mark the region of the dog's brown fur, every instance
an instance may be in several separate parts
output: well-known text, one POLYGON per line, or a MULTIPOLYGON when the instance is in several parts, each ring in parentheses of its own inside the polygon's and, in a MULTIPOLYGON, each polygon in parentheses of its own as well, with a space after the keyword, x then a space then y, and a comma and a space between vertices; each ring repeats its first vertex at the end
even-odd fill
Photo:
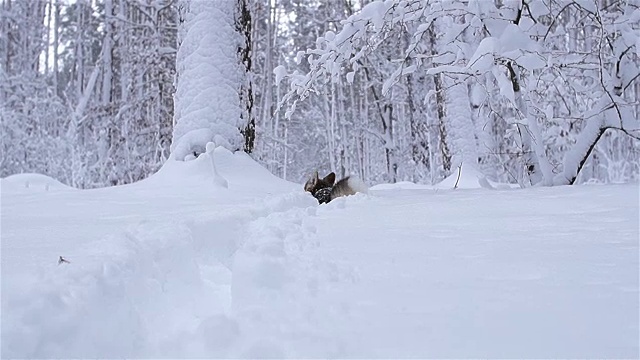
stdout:
POLYGON ((305 191, 309 192, 321 203, 327 203, 336 198, 343 196, 352 195, 358 191, 350 184, 350 177, 346 177, 335 183, 336 174, 332 172, 324 178, 320 179, 318 173, 316 170, 312 177, 305 183, 304 187, 305 191))

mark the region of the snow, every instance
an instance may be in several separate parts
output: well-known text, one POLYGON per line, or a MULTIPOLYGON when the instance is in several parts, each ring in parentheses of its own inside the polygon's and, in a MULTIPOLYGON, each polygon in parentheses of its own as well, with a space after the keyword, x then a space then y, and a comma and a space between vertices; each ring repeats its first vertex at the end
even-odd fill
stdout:
POLYGON ((22 173, 9 176, 2 179, 2 190, 5 191, 20 193, 24 192, 28 193, 51 192, 75 190, 53 178, 41 174, 29 173, 22 173))
POLYGON ((539 18, 550 13, 550 10, 544 2, 529 2, 531 3, 527 3, 528 7, 528 9, 531 13, 531 15, 535 18, 539 18))
POLYGON ((286 69, 283 65, 279 65, 273 69, 273 73, 275 76, 275 82, 277 86, 281 81, 287 74, 287 70, 286 69))
POLYGON ((594 0, 577 0, 574 2, 587 11, 594 14, 598 12, 597 6, 594 0))
POLYGON ((351 71, 346 74, 346 78, 348 83, 353 84, 354 79, 355 75, 355 71, 351 71))
MULTIPOLYGON (((455 188, 460 189, 477 189, 482 187, 487 188, 492 188, 494 187, 479 170, 467 164, 464 164, 442 181, 434 186, 435 189, 451 189, 455 188)), ((506 186, 506 184, 502 186, 506 186)))
POLYGON ((500 94, 508 99, 511 103, 515 103, 515 94, 513 88, 513 84, 503 69, 500 69, 495 67, 491 69, 491 70, 498 84, 500 90, 500 94))
POLYGON ((523 55, 516 58, 518 64, 526 69, 530 71, 543 68, 547 63, 546 59, 538 54, 532 53, 528 53, 523 55))
POLYGON ((482 40, 478 46, 474 54, 469 61, 468 67, 478 72, 482 72, 490 70, 493 67, 495 59, 494 60, 493 54, 497 49, 499 45, 497 39, 492 37, 489 37, 482 40))
POLYGON ((484 38, 480 43, 468 63, 467 68, 471 69, 479 73, 489 71, 494 67, 496 58, 501 58, 512 59, 519 65, 531 71, 542 68, 547 64, 547 60, 542 56, 536 52, 536 45, 522 29, 522 27, 514 24, 507 25, 499 38, 493 37, 484 38))
MULTIPOLYGON (((390 2, 374 1, 364 6, 357 16, 363 19, 366 19, 371 22, 376 29, 381 29, 384 24, 384 18, 386 14, 390 8, 390 2)), ((352 18, 356 19, 356 16, 352 16, 352 18)))
POLYGON ((488 189, 480 187, 473 173, 462 173, 463 183, 476 184, 454 190, 444 184, 436 189, 409 183, 372 185, 368 193, 341 198, 320 206, 300 185, 274 177, 246 155, 210 145, 206 152, 189 162, 170 160, 157 174, 136 184, 93 190, 24 192, 24 180, 48 178, 30 174, 2 179, 2 357, 43 358, 161 358, 236 358, 491 357, 638 357, 638 184, 621 185, 488 189), (216 185, 215 176, 226 180, 228 187, 216 185), (58 264, 61 255, 71 263, 58 264))
POLYGON ((397 182, 393 184, 379 184, 374 186, 369 189, 374 190, 396 190, 417 189, 432 189, 432 187, 428 185, 417 184, 412 182, 406 181, 400 181, 402 182, 397 182))
POLYGON ((205 144, 213 139, 213 135, 218 134, 226 139, 224 146, 232 150, 241 148, 242 138, 238 130, 242 126, 241 113, 238 91, 242 78, 236 52, 241 40, 235 29, 234 14, 234 3, 230 1, 192 1, 187 3, 189 9, 185 15, 184 33, 180 33, 180 44, 177 56, 176 69, 178 73, 176 86, 173 140, 171 149, 173 159, 182 160, 194 150, 203 153, 205 144))
POLYGON ((505 28, 503 32, 500 37, 500 52, 505 53, 510 52, 518 50, 520 51, 525 50, 534 51, 537 44, 524 32, 520 26, 513 24, 508 24, 505 28))

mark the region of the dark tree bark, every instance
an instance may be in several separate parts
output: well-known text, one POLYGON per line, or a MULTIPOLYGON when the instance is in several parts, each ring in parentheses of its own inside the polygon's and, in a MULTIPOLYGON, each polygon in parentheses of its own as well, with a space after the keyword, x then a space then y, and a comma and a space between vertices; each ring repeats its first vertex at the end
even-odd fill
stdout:
POLYGON ((241 43, 237 50, 239 58, 245 74, 245 79, 241 85, 240 92, 240 103, 242 107, 242 116, 245 126, 241 131, 244 138, 244 151, 249 154, 254 150, 255 134, 255 115, 253 112, 254 99, 253 95, 252 72, 252 22, 251 11, 248 4, 248 0, 238 0, 236 12, 236 29, 242 37, 241 43))

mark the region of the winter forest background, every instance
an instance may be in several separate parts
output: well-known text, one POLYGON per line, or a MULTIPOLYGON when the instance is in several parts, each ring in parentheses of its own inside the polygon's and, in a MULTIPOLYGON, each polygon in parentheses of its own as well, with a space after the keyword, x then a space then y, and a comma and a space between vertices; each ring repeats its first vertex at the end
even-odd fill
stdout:
POLYGON ((639 177, 640 127, 640 2, 636 0, 468 0, 464 1, 420 0, 194 0, 0 0, 0 177, 29 171, 46 174, 74 187, 89 188, 129 183, 145 178, 159 169, 170 157, 181 161, 203 152, 208 142, 249 153, 277 176, 301 182, 313 169, 358 175, 369 183, 405 181, 432 184, 461 169, 482 172, 488 179, 522 185, 637 181, 639 177))

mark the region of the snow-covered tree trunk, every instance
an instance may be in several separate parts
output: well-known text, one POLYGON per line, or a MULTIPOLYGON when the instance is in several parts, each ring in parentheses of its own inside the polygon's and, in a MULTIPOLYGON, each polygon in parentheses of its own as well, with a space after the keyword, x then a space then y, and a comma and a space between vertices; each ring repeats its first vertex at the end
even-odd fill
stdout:
POLYGON ((445 82, 448 86, 447 97, 447 133, 450 139, 451 149, 453 153, 452 164, 454 168, 458 167, 462 165, 469 166, 477 171, 477 164, 478 156, 475 132, 475 127, 472 120, 470 102, 468 88, 465 82, 460 79, 449 79, 445 78, 445 82))
POLYGON ((545 185, 551 185, 553 180, 553 174, 552 167, 546 156, 542 140, 542 133, 538 125, 536 117, 532 114, 522 91, 521 78, 517 67, 508 62, 506 66, 508 70, 512 84, 514 94, 515 104, 521 118, 521 122, 518 126, 523 144, 525 156, 524 164, 525 168, 523 173, 529 177, 529 184, 533 185, 541 182, 545 185))
POLYGON ((185 0, 180 2, 181 19, 178 36, 179 47, 177 57, 177 67, 173 140, 171 148, 173 159, 182 160, 188 155, 204 153, 207 142, 233 150, 246 149, 247 143, 240 134, 248 125, 246 116, 251 116, 251 107, 240 102, 244 100, 253 103, 247 71, 251 66, 246 57, 248 53, 242 50, 246 44, 242 35, 238 33, 236 12, 241 8, 236 0, 198 1, 185 0))
POLYGON ((93 70, 90 76, 87 84, 80 98, 76 107, 72 113, 69 127, 67 133, 67 137, 74 146, 71 155, 72 171, 71 178, 73 187, 81 187, 83 182, 85 181, 84 176, 85 170, 82 164, 82 160, 84 153, 84 149, 80 147, 83 141, 83 128, 82 121, 90 98, 94 91, 99 73, 100 66, 96 65, 93 70))
POLYGON ((597 143, 606 130, 604 126, 603 117, 599 116, 590 120, 582 131, 577 142, 570 151, 565 154, 564 159, 564 170, 554 178, 554 184, 559 185, 575 184, 574 183, 580 171, 597 143))

